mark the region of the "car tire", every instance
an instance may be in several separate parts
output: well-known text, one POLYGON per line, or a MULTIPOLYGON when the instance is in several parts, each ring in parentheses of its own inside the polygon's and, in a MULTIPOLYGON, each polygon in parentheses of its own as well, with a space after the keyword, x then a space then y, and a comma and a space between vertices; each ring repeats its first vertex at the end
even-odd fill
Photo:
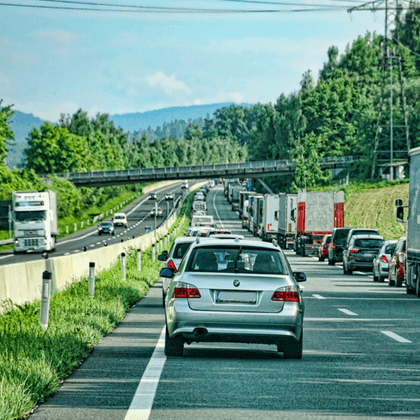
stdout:
POLYGON ((419 274, 417 274, 416 289, 415 293, 417 297, 420 297, 420 281, 419 274))
MULTIPOLYGON (((284 359, 300 359, 302 358, 303 350, 303 331, 302 329, 300 338, 298 341, 294 340, 289 341, 283 344, 281 348, 282 352, 283 350, 283 355, 284 359)), ((278 350, 280 351, 279 347, 278 345, 278 350)))
POLYGON ((406 294, 415 294, 416 290, 413 289, 406 284, 406 294))
POLYGON ((403 279, 398 279, 397 277, 395 284, 396 287, 402 287, 403 279))
POLYGON ((385 277, 381 276, 379 276, 379 282, 384 282, 385 281, 385 277))
POLYGON ((379 279, 377 275, 376 277, 376 275, 373 271, 373 280, 374 282, 378 282, 379 279))
POLYGON ((395 285, 395 281, 393 279, 392 281, 390 277, 388 277, 388 286, 393 286, 395 285))
POLYGON ((164 291, 162 289, 162 307, 165 308, 165 300, 166 296, 164 291))
POLYGON ((164 352, 166 356, 173 357, 178 357, 182 356, 183 352, 184 342, 183 337, 178 335, 171 338, 169 335, 168 330, 166 325, 165 345, 164 348, 164 352))
POLYGON ((351 269, 347 269, 347 273, 348 275, 352 275, 353 274, 353 270, 351 269))

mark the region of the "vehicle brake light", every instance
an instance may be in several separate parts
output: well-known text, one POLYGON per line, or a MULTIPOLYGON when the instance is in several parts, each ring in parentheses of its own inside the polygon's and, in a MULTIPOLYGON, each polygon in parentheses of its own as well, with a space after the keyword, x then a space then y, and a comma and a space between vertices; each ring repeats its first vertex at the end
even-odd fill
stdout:
POLYGON ((175 287, 172 297, 175 298, 201 298, 201 296, 199 290, 193 285, 185 283, 178 283, 177 287, 175 287))
POLYGON ((173 261, 170 259, 167 263, 167 268, 171 268, 174 272, 175 274, 177 271, 177 269, 173 261))
POLYGON ((351 249, 350 252, 351 253, 358 253, 360 250, 356 248, 355 249, 351 249))
POLYGON ((389 262, 388 258, 384 255, 381 256, 381 261, 385 263, 389 263, 389 262))
POLYGON ((273 295, 271 300, 274 301, 295 302, 299 302, 299 297, 296 286, 286 286, 288 287, 283 287, 276 290, 273 295))

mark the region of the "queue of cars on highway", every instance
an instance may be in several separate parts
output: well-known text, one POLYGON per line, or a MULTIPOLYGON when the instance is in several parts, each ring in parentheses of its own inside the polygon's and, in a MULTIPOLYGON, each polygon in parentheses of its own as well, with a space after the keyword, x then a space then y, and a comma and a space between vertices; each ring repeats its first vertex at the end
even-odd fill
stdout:
MULTIPOLYGON (((169 251, 163 251, 157 258, 165 263, 160 273, 162 284, 162 304, 165 308, 166 327, 165 346, 164 350, 167 356, 182 356, 184 345, 196 342, 234 342, 276 345, 278 351, 283 353, 284 358, 298 359, 302 358, 304 305, 298 283, 306 280, 305 273, 293 272, 282 250, 277 244, 244 239, 243 235, 233 235, 229 232, 218 228, 211 217, 199 210, 199 214, 193 214, 188 236, 177 238, 169 251)), ((202 191, 196 195, 196 200, 202 200, 208 191, 202 191)), ((214 185, 209 183, 206 189, 214 185)))

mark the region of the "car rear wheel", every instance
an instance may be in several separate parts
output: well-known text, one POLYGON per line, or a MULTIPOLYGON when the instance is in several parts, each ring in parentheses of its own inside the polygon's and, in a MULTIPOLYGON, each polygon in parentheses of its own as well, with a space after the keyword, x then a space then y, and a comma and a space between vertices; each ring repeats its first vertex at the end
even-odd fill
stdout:
POLYGON ((352 275, 353 274, 353 270, 351 269, 347 269, 347 273, 348 275, 352 275))
POLYGON ((169 335, 167 327, 166 328, 165 343, 164 352, 166 356, 170 356, 177 357, 182 356, 184 344, 184 341, 182 336, 169 337, 169 335))
POLYGON ((166 296, 164 291, 162 289, 162 307, 165 308, 165 300, 166 296))
POLYGON ((418 278, 419 273, 417 273, 416 289, 416 296, 419 297, 420 297, 420 281, 419 276, 418 278))
POLYGON ((303 350, 303 331, 302 329, 301 335, 299 341, 295 341, 295 340, 284 343, 280 350, 279 345, 278 347, 278 351, 283 351, 283 357, 286 359, 300 359, 302 358, 303 350))
POLYGON ((406 294, 414 294, 416 291, 410 287, 406 284, 406 294))

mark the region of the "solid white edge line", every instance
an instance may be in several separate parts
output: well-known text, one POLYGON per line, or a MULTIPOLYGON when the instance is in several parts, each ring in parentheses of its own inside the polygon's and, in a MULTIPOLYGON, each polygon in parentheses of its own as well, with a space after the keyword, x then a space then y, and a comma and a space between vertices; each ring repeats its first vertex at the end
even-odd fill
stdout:
POLYGON ((358 316, 359 315, 347 309, 343 308, 336 308, 340 311, 348 315, 354 316, 358 316))
POLYGON ((162 330, 161 334, 154 351, 140 381, 130 406, 125 416, 125 420, 147 420, 150 415, 160 377, 167 358, 164 353, 165 327, 162 330))
POLYGON ((411 341, 404 338, 390 331, 382 331, 380 332, 387 336, 394 339, 395 340, 402 343, 411 343, 411 341))

